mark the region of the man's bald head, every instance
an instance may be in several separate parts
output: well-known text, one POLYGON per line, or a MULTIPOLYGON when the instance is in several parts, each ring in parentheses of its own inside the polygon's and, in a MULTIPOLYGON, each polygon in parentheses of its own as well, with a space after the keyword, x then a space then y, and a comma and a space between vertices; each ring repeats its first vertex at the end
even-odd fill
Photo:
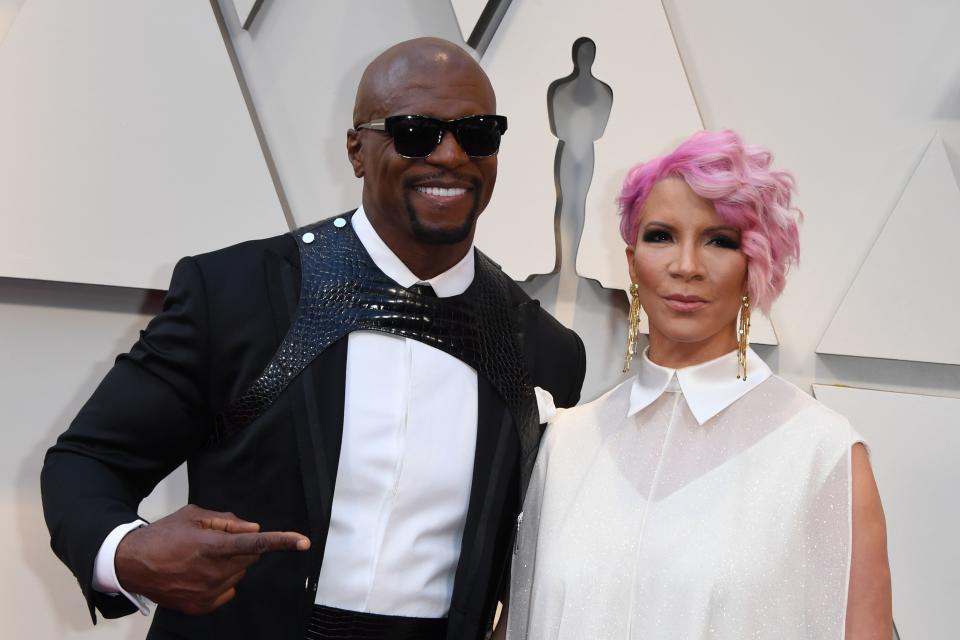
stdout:
POLYGON ((424 88, 425 84, 447 83, 479 85, 489 98, 492 113, 495 109, 495 95, 491 84, 485 72, 469 53, 454 43, 439 38, 423 37, 402 42, 389 48, 374 59, 366 68, 358 85, 353 115, 354 125, 389 115, 394 105, 402 101, 408 92, 424 88))
POLYGON ((477 219, 491 198, 497 174, 497 155, 470 156, 463 148, 455 129, 441 130, 438 140, 430 130, 416 127, 406 133, 433 145, 426 156, 405 156, 397 151, 393 131, 356 126, 392 116, 423 116, 444 122, 496 113, 496 99, 488 77, 471 55, 453 43, 435 38, 420 38, 395 45, 370 62, 359 83, 353 117, 355 127, 347 131, 347 153, 355 175, 363 179, 362 207, 366 216, 383 241, 420 279, 428 279, 455 265, 470 249, 477 219))

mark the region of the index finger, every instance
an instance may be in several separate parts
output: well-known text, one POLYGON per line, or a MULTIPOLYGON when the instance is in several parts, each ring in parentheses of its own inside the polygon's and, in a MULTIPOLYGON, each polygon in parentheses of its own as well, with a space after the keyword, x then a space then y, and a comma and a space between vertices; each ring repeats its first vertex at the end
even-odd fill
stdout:
POLYGON ((245 533, 227 534, 218 550, 221 555, 229 556, 242 555, 257 555, 277 551, 303 551, 310 548, 310 539, 296 532, 253 532, 245 533))
POLYGON ((260 527, 258 523, 251 522, 238 519, 232 519, 227 517, 214 516, 198 519, 198 524, 204 528, 231 533, 245 533, 258 532, 260 527))

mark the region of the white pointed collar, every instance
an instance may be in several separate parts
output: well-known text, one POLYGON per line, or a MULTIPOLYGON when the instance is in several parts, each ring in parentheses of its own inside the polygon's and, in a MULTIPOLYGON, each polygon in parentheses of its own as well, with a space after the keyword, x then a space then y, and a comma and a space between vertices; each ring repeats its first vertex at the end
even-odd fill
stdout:
POLYGON ((430 285, 438 297, 448 297, 462 294, 473 281, 475 271, 474 254, 472 246, 461 260, 449 269, 428 280, 421 280, 395 255, 374 229, 361 205, 351 218, 352 227, 358 238, 377 267, 387 276, 401 286, 407 288, 419 283, 430 285))
POLYGON ((748 348, 747 355, 747 375, 745 381, 737 378, 738 367, 737 352, 733 351, 710 361, 679 369, 672 369, 658 365, 649 360, 646 349, 642 354, 637 373, 631 388, 628 416, 632 416, 649 405, 673 385, 678 385, 693 415, 701 425, 750 391, 772 375, 768 366, 753 350, 748 348))

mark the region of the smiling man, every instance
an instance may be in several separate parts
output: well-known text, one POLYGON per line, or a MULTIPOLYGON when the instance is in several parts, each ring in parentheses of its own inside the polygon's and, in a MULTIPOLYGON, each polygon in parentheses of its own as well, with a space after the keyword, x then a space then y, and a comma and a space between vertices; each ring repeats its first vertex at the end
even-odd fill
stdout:
POLYGON ((473 245, 474 228, 494 189, 500 138, 507 128, 488 78, 472 57, 451 42, 426 38, 398 44, 373 60, 360 82, 346 151, 356 176, 363 179, 362 207, 276 238, 255 241, 179 261, 162 311, 116 364, 46 458, 42 480, 44 507, 54 550, 78 578, 91 610, 110 618, 158 606, 148 638, 472 639, 485 637, 507 572, 517 515, 541 433, 534 387, 550 391, 560 407, 576 404, 585 372, 582 342, 545 313, 473 245), (148 525, 136 509, 157 482, 186 460, 192 504, 148 525))

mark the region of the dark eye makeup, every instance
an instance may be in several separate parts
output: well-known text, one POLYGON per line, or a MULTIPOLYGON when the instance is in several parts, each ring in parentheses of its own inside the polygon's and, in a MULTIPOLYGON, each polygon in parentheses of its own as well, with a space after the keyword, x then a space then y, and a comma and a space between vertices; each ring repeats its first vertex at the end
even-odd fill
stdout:
POLYGON ((722 248, 737 250, 740 248, 740 243, 739 239, 726 235, 721 234, 713 237, 710 241, 710 243, 722 248))
POLYGON ((651 243, 669 242, 672 239, 672 235, 666 230, 657 228, 653 228, 645 231, 642 237, 643 241, 651 243))
MULTIPOLYGON (((673 233, 666 229, 658 227, 651 227, 644 231, 642 235, 642 241, 646 243, 665 243, 673 241, 673 233)), ((740 239, 728 233, 718 233, 710 237, 707 244, 727 249, 736 250, 740 250, 740 239)))

